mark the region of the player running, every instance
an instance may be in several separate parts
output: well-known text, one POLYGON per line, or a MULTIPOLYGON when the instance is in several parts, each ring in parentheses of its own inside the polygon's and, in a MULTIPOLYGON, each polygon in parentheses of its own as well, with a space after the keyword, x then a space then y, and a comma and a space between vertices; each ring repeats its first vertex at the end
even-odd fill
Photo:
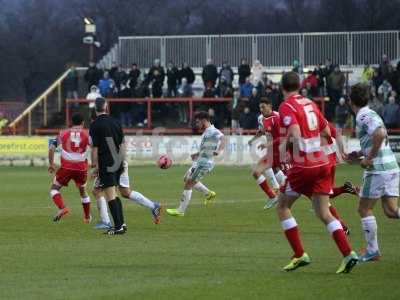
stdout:
MULTIPOLYGON (((161 217, 161 206, 159 203, 152 201, 139 192, 131 190, 128 169, 128 163, 124 160, 123 165, 124 169, 120 177, 119 182, 119 189, 120 193, 124 198, 132 200, 138 204, 150 209, 152 217, 154 224, 159 224, 161 217)), ((98 178, 96 178, 92 192, 96 199, 98 204, 98 208, 100 216, 101 222, 95 225, 95 229, 109 229, 112 227, 109 215, 107 209, 107 203, 102 193, 102 191, 99 185, 100 183, 98 178)))
POLYGON ((196 126, 199 131, 203 131, 199 152, 191 155, 192 159, 194 162, 191 167, 184 176, 184 190, 182 194, 179 207, 176 209, 167 209, 166 211, 169 215, 174 216, 183 217, 191 199, 192 191, 193 188, 198 191, 204 194, 206 198, 204 202, 206 205, 215 199, 216 193, 210 190, 202 183, 200 181, 204 176, 211 172, 214 167, 214 162, 213 160, 214 156, 218 156, 223 150, 225 145, 224 137, 223 133, 214 127, 210 122, 210 117, 207 112, 201 111, 196 114, 195 117, 196 126))
POLYGON ((70 212, 70 208, 66 207, 60 191, 63 186, 68 186, 68 183, 73 179, 80 193, 84 214, 84 223, 88 223, 91 221, 90 208, 90 198, 86 192, 87 172, 88 165, 87 158, 87 150, 89 146, 89 133, 83 128, 84 124, 83 118, 81 114, 77 113, 72 116, 72 128, 61 131, 56 139, 49 140, 49 167, 48 169, 51 174, 55 174, 50 190, 50 195, 59 210, 53 219, 55 223, 60 220, 70 212), (56 167, 54 161, 54 154, 57 147, 61 147, 61 167, 56 171, 56 167))
POLYGON ((359 212, 367 246, 365 252, 360 258, 361 262, 377 260, 380 256, 380 252, 377 239, 377 223, 373 211, 375 204, 381 199, 384 213, 389 218, 396 219, 400 219, 400 209, 398 205, 399 189, 399 169, 398 164, 388 142, 388 138, 386 129, 381 117, 367 106, 370 99, 368 87, 362 84, 357 84, 351 88, 350 98, 351 102, 351 107, 356 115, 356 126, 357 136, 360 141, 361 151, 350 153, 349 160, 358 160, 362 158, 360 163, 361 167, 365 169, 363 179, 363 183, 360 194, 359 212))
POLYGON ((280 155, 279 151, 280 135, 280 124, 279 113, 272 110, 272 103, 266 98, 261 98, 259 106, 261 114, 258 119, 259 125, 259 129, 256 135, 249 142, 250 147, 254 141, 265 134, 267 142, 258 146, 259 150, 267 149, 267 154, 262 158, 261 158, 253 169, 252 174, 260 187, 269 198, 264 208, 265 209, 271 208, 277 203, 278 199, 277 194, 279 191, 280 186, 284 184, 286 177, 281 169, 280 155))
MULTIPOLYGON (((296 72, 288 72, 282 76, 282 86, 285 99, 279 109, 281 124, 287 130, 286 141, 282 144, 284 148, 288 147, 292 157, 293 166, 289 169, 286 185, 279 197, 277 208, 277 213, 286 236, 294 252, 294 256, 288 265, 283 268, 287 271, 291 271, 303 266, 310 264, 310 258, 304 250, 300 237, 297 223, 291 212, 291 207, 302 194, 311 199, 316 214, 326 226, 344 258, 336 273, 349 273, 358 261, 357 254, 352 250, 341 225, 339 221, 333 217, 329 210, 329 195, 332 189, 331 168, 329 161, 321 149, 321 135, 330 138, 330 131, 326 121, 314 102, 299 95, 300 80, 296 72)), ((286 148, 280 150, 286 152, 286 148)))

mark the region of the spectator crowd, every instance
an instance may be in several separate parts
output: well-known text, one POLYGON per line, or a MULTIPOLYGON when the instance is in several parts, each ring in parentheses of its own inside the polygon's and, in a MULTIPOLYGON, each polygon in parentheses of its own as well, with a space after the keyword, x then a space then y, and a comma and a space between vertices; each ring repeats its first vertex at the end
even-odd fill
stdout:
MULTIPOLYGON (((257 118, 259 114, 259 103, 262 98, 268 98, 276 111, 283 99, 279 83, 272 81, 261 61, 255 60, 251 66, 246 59, 242 59, 237 69, 237 75, 226 61, 218 68, 210 58, 203 68, 201 74, 203 88, 201 92, 204 103, 200 101, 195 103, 195 110, 208 110, 217 128, 231 127, 234 131, 239 132, 243 129, 257 129, 257 118), (209 102, 207 98, 226 98, 231 100, 224 102, 209 102)), ((179 67, 170 61, 165 68, 161 65, 160 60, 156 59, 152 67, 146 73, 134 62, 130 69, 126 70, 114 63, 109 70, 103 70, 96 67, 95 63, 91 62, 84 76, 88 91, 87 99, 94 99, 100 96, 110 98, 166 98, 193 97, 195 93, 193 85, 196 79, 193 69, 185 62, 179 67)), ((299 61, 294 61, 292 70, 298 73, 302 79, 301 94, 311 99, 328 99, 325 103, 325 115, 328 120, 336 123, 338 128, 352 128, 354 119, 349 105, 348 92, 348 73, 342 71, 339 66, 327 59, 324 64, 318 64, 314 70, 308 70, 302 67, 299 61)), ((398 128, 400 124, 400 108, 399 104, 400 82, 400 62, 393 66, 388 57, 383 55, 381 64, 376 67, 366 64, 361 77, 361 81, 370 86, 371 94, 370 108, 376 111, 383 118, 387 128, 398 128)), ((119 102, 112 105, 112 114, 120 119, 124 127, 142 126, 146 125, 146 103, 119 102)), ((188 121, 188 109, 186 103, 159 103, 153 105, 154 110, 164 116, 175 115, 173 119, 189 126, 188 121)), ((68 98, 78 98, 78 76, 76 70, 72 69, 65 81, 68 98)))

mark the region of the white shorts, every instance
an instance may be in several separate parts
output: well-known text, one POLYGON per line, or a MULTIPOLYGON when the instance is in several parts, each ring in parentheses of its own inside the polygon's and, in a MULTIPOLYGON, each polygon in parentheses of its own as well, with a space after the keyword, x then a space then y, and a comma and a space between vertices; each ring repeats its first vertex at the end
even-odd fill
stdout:
MULTIPOLYGON (((125 169, 121 175, 119 179, 119 187, 125 188, 129 188, 130 186, 130 181, 129 177, 128 168, 125 168, 125 169)), ((97 176, 94 182, 94 188, 99 188, 100 186, 100 180, 97 176)))
POLYGON ((184 177, 185 181, 189 179, 197 182, 204 178, 204 176, 211 172, 214 166, 210 163, 204 163, 206 164, 194 162, 190 168, 189 168, 184 177))
POLYGON ((378 199, 384 196, 391 197, 399 197, 399 171, 394 173, 388 173, 376 174, 364 173, 363 180, 363 184, 359 196, 363 198, 378 199))

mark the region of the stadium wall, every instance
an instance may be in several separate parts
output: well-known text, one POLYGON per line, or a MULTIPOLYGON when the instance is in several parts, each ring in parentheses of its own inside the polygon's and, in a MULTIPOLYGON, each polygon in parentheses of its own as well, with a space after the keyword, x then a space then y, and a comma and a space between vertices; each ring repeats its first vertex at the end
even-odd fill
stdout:
MULTIPOLYGON (((170 156, 175 164, 191 164, 190 155, 198 150, 200 143, 201 136, 126 136, 129 165, 148 165, 155 164, 156 159, 161 155, 166 154, 170 156)), ((0 138, 0 166, 47 166, 47 153, 49 137, 38 136, 32 137, 15 136, 15 137, 4 136, 0 138)), ((260 139, 250 147, 248 144, 251 136, 232 135, 227 137, 227 141, 224 153, 215 159, 216 164, 229 165, 236 166, 251 165, 258 161, 265 153, 257 149, 257 146, 264 141, 260 139)), ((358 139, 346 138, 344 140, 346 150, 349 152, 360 149, 358 139)), ((398 160, 400 160, 400 136, 391 136, 390 141, 392 148, 396 153, 398 160)), ((56 161, 59 162, 59 152, 56 156, 56 161)))

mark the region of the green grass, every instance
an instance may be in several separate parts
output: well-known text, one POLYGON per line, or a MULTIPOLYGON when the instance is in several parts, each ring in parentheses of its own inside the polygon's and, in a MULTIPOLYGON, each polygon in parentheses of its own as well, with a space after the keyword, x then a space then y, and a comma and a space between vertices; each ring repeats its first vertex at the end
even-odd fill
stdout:
MULTIPOLYGON (((281 272, 281 267, 288 262, 291 252, 281 230, 274 211, 262 211, 264 196, 250 176, 249 168, 218 167, 204 182, 218 193, 218 202, 210 208, 203 207, 200 195, 196 192, 185 217, 177 219, 163 215, 161 226, 152 225, 149 211, 128 201, 124 202, 126 220, 130 231, 124 236, 108 237, 82 223, 82 214, 78 196, 72 185, 64 193, 67 203, 72 209, 71 215, 56 225, 50 220, 56 210, 48 196, 49 176, 44 168, 0 168, 1 187, 0 216, 0 299, 322 299, 397 299, 400 295, 399 283, 400 273, 400 222, 385 219, 379 206, 376 210, 379 226, 380 246, 384 256, 380 262, 360 265, 349 275, 336 275, 335 271, 339 265, 341 257, 323 225, 313 216, 308 199, 300 199, 293 210, 300 226, 305 247, 312 260, 312 265, 290 273, 281 272)), ((166 171, 160 171, 154 167, 132 167, 130 171, 135 187, 147 196, 161 201, 175 208, 181 193, 184 167, 175 167, 166 171)), ((336 206, 353 231, 349 239, 356 250, 364 245, 359 218, 356 211, 356 199, 351 196, 344 196, 334 201, 336 206)), ((337 183, 349 178, 359 185, 362 172, 356 167, 343 166, 337 170, 337 183)), ((93 213, 97 218, 97 212, 94 206, 93 213)))

